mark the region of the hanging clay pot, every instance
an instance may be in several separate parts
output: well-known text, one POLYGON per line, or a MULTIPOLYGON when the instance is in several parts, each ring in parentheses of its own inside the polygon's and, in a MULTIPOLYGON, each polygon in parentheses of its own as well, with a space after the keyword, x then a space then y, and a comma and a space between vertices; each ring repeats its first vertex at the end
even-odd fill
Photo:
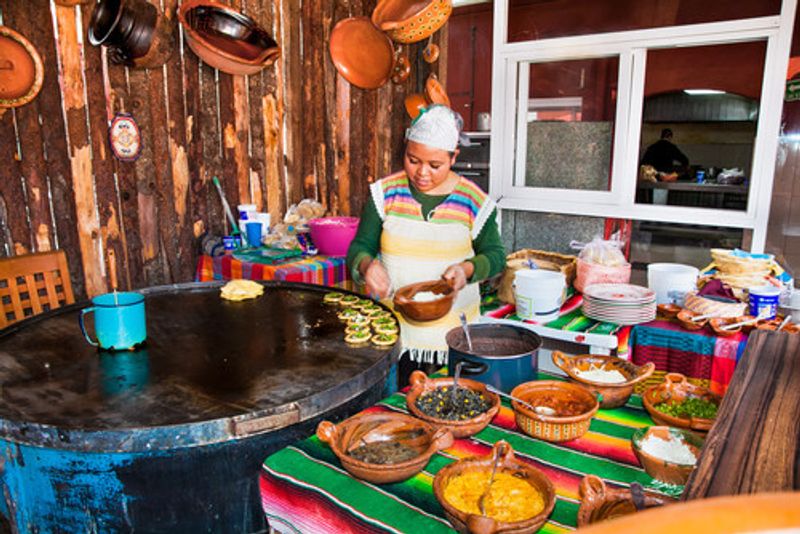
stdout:
POLYGON ((26 104, 35 98, 41 89, 44 75, 44 68, 40 55, 31 43, 19 33, 5 26, 0 26, 0 115, 8 108, 16 107, 26 104))
POLYGON ((153 68, 161 66, 169 60, 174 49, 175 31, 175 23, 174 18, 167 17, 157 6, 145 0, 100 0, 95 6, 89 26, 89 40, 94 46, 102 45, 107 46, 109 57, 112 62, 136 68, 153 68))

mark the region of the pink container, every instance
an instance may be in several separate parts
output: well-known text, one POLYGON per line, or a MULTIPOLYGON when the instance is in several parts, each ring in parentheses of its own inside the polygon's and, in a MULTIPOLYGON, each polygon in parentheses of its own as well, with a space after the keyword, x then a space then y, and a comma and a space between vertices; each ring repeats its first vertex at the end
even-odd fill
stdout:
POLYGON ((359 219, 355 217, 326 217, 308 220, 308 224, 312 240, 318 249, 320 254, 331 256, 346 256, 350 244, 356 234, 359 222, 359 219))

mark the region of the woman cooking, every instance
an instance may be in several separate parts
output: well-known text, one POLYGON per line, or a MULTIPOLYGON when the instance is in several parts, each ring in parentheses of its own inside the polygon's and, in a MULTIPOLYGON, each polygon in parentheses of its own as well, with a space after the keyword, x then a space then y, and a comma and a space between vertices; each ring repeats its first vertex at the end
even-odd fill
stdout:
POLYGON ((446 106, 434 105, 422 111, 407 130, 403 169, 370 185, 370 196, 364 208, 357 233, 348 251, 347 262, 354 280, 363 283, 371 296, 389 300, 395 290, 408 284, 442 278, 450 282, 457 292, 451 312, 441 319, 425 323, 409 321, 400 315, 402 354, 399 366, 398 386, 403 387, 414 368, 445 365, 448 348, 444 337, 451 328, 460 324, 459 314, 464 312, 470 322, 479 315, 480 296, 478 282, 499 273, 505 265, 505 252, 499 236, 494 202, 473 182, 451 171, 457 155, 461 119, 446 106))

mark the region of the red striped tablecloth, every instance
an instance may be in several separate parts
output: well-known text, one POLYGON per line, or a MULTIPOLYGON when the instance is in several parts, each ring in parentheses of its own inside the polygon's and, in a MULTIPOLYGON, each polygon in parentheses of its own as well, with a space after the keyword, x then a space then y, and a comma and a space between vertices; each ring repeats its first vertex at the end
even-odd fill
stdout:
MULTIPOLYGON (((401 483, 377 485, 355 479, 346 472, 327 446, 313 436, 272 454, 264 461, 260 482, 263 509, 272 527, 285 532, 321 533, 424 532, 453 532, 432 490, 433 477, 442 467, 460 458, 489 454, 493 443, 501 439, 509 442, 521 460, 539 468, 550 478, 556 488, 557 500, 553 513, 541 532, 562 532, 576 528, 579 501, 578 485, 584 474, 596 474, 615 486, 626 486, 635 481, 656 492, 677 495, 682 487, 662 485, 650 478, 640 467, 631 449, 630 438, 636 429, 653 424, 650 416, 642 409, 640 397, 634 396, 626 406, 612 410, 600 410, 591 422, 590 431, 581 438, 560 444, 549 443, 524 435, 516 425, 513 412, 506 402, 488 427, 472 438, 456 440, 453 446, 433 456, 422 472, 401 483)), ((405 412, 405 395, 398 393, 365 411, 370 412, 394 411, 405 412)), ((539 378, 549 379, 553 376, 540 373, 539 378)))
POLYGON ((345 263, 345 258, 314 256, 296 261, 272 265, 242 261, 229 255, 212 257, 205 255, 201 255, 198 260, 196 275, 196 281, 206 282, 207 281, 236 279, 269 280, 300 282, 351 289, 352 285, 345 263))

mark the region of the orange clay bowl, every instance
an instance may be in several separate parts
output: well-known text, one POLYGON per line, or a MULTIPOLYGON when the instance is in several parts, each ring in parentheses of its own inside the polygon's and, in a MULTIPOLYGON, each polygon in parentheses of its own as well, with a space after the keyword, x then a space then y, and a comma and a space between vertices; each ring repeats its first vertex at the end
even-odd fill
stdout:
POLYGON ((436 280, 407 285, 398 289, 395 294, 393 301, 394 308, 411 321, 426 322, 437 320, 445 316, 452 308, 455 292, 450 284, 443 280, 436 280), (422 302, 414 300, 415 295, 422 292, 431 292, 442 296, 435 300, 422 302))
POLYGON ((666 440, 682 438, 694 454, 695 458, 699 458, 700 452, 705 441, 692 432, 685 430, 663 426, 652 426, 647 428, 640 428, 632 436, 632 448, 640 463, 650 477, 667 484, 678 485, 685 485, 696 464, 682 464, 671 462, 644 452, 641 448, 642 443, 649 434, 666 440))
POLYGON ((327 421, 320 422, 317 429, 317 437, 329 445, 345 469, 355 477, 378 484, 398 482, 406 479, 421 471, 434 453, 452 445, 453 435, 446 429, 437 429, 426 423, 405 414, 393 413, 375 413, 354 416, 337 425, 327 421), (379 464, 369 463, 355 459, 348 453, 365 444, 392 440, 399 442, 416 450, 418 454, 415 458, 394 464, 379 464))
POLYGON ((614 356, 600 356, 590 355, 568 356, 558 351, 553 351, 552 356, 553 363, 567 374, 571 380, 580 384, 596 395, 599 395, 600 407, 606 409, 619 407, 625 404, 630 397, 636 384, 648 378, 655 370, 655 365, 652 361, 642 366, 638 366, 614 356), (579 375, 579 371, 586 371, 591 368, 597 368, 610 371, 615 370, 621 373, 625 378, 624 382, 613 384, 601 383, 588 380, 579 375))
MULTIPOLYGON (((783 321, 784 317, 779 316, 774 319, 756 322, 755 328, 759 330, 777 331, 783 321)), ((796 325, 790 322, 781 329, 781 332, 792 334, 796 334, 800 333, 800 328, 796 325)))
MULTIPOLYGON (((577 520, 579 528, 595 523, 631 514, 639 511, 634 503, 633 493, 631 489, 614 488, 609 486, 600 478, 594 475, 587 475, 580 481, 579 492, 581 499, 577 520)), ((644 509, 657 507, 674 502, 671 498, 651 492, 642 491, 644 509)))
POLYGON ((394 41, 400 43, 414 43, 429 37, 446 23, 452 11, 452 0, 381 0, 373 11, 371 19, 374 24, 386 33, 394 41))
POLYGON ((669 303, 671 304, 657 304, 657 311, 658 315, 667 318, 675 318, 679 314, 682 309, 681 307, 675 304, 669 303))
POLYGON ((709 498, 677 503, 666 507, 648 510, 632 515, 601 523, 580 531, 583 534, 639 534, 645 531, 649 534, 701 533, 730 534, 747 532, 752 533, 780 530, 784 533, 800 524, 800 492, 786 493, 767 493, 709 498))
POLYGON ((417 118, 422 110, 428 106, 428 102, 425 96, 420 93, 414 93, 407 95, 404 101, 405 109, 412 120, 417 118))
POLYGON ((712 318, 709 323, 713 331, 720 337, 729 337, 741 332, 743 326, 739 326, 731 330, 724 330, 723 327, 729 325, 735 324, 744 320, 740 316, 735 318, 712 318))
POLYGON ((709 320, 706 319, 696 322, 691 321, 691 318, 700 315, 685 309, 684 309, 677 314, 677 319, 686 330, 694 331, 699 330, 705 327, 709 320))
POLYGON ((528 464, 517 460, 511 447, 507 442, 501 440, 494 444, 492 454, 487 456, 466 458, 450 464, 439 471, 434 478, 433 485, 434 494, 444 510, 446 517, 457 531, 464 533, 488 534, 498 532, 521 534, 535 533, 543 526, 552 512, 555 504, 555 492, 553 484, 542 471, 528 464), (444 498, 445 491, 451 480, 467 472, 491 472, 497 457, 497 472, 503 472, 526 481, 542 495, 545 508, 538 514, 523 521, 511 522, 497 521, 490 517, 468 513, 457 508, 444 498))
POLYGON ((552 442, 567 441, 581 437, 589 428, 592 417, 596 413, 600 406, 594 394, 583 386, 575 383, 543 380, 523 383, 513 389, 510 395, 537 407, 541 406, 557 410, 555 415, 544 415, 536 412, 516 401, 512 401, 517 424, 525 433, 539 439, 552 442), (568 411, 570 415, 558 415, 568 411), (577 412, 574 416, 571 412, 577 412))
POLYGON ((433 73, 431 73, 426 80, 425 89, 425 94, 428 101, 432 104, 439 104, 450 107, 451 103, 446 91, 438 80, 437 76, 433 73))
POLYGON ((657 405, 666 402, 681 402, 690 397, 696 397, 719 405, 722 400, 720 396, 703 387, 691 384, 684 375, 677 373, 667 373, 663 383, 647 388, 642 397, 643 404, 656 424, 692 430, 704 436, 714 423, 714 419, 692 417, 688 418, 676 417, 662 412, 656 409, 657 405))
POLYGON ((458 383, 460 387, 467 388, 484 395, 491 403, 489 410, 471 419, 454 421, 432 417, 424 413, 416 406, 416 402, 420 395, 443 386, 452 387, 453 383, 453 377, 430 379, 421 371, 417 370, 410 375, 410 383, 411 387, 406 398, 407 408, 414 416, 432 425, 449 429, 455 438, 462 438, 472 436, 485 428, 498 412, 501 404, 499 396, 487 390, 485 384, 470 379, 460 378, 458 383))

